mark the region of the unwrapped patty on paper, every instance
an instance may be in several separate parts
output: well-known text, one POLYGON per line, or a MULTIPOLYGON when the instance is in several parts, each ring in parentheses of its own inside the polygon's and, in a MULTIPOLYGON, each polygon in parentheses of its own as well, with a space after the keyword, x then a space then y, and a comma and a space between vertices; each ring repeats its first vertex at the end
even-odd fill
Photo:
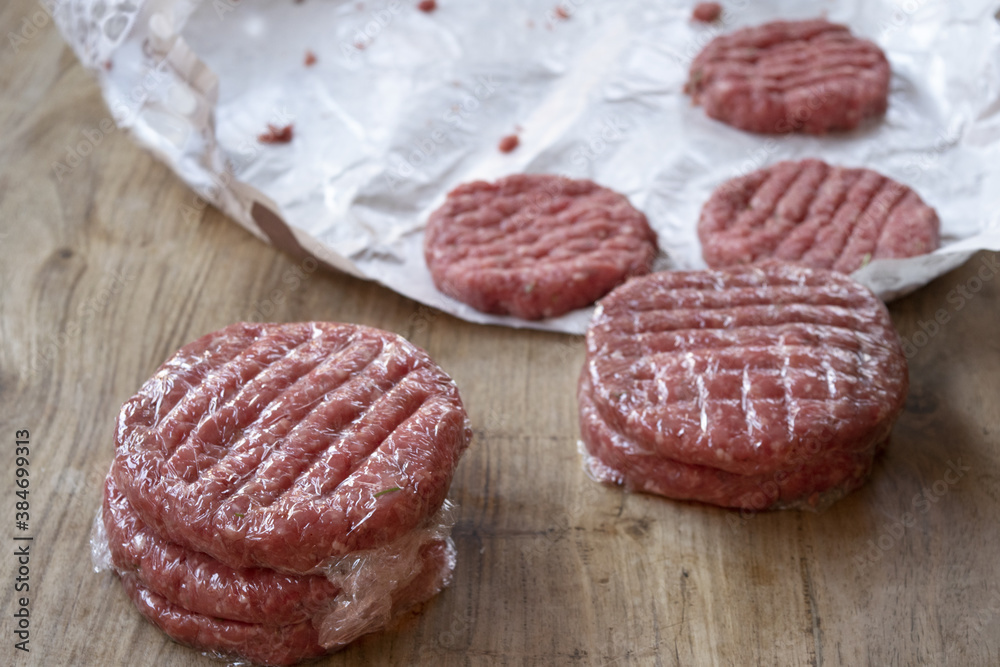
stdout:
POLYGON ((799 262, 810 266, 850 273, 874 259, 911 257, 932 252, 938 247, 940 223, 937 213, 910 188, 869 169, 837 167, 815 159, 784 161, 723 183, 713 193, 703 208, 697 225, 705 262, 713 269, 772 258, 799 262))
POLYGON ((798 132, 817 134, 854 129, 866 119, 884 115, 888 105, 890 66, 885 54, 875 43, 852 36, 848 27, 819 19, 800 21, 778 21, 739 30, 714 38, 693 61, 686 89, 694 103, 703 107, 708 116, 740 129, 767 134, 798 132))
POLYGON ((425 259, 438 290, 483 312, 512 315, 529 320, 558 316, 588 305, 631 276, 649 273, 657 251, 656 237, 644 214, 634 208, 624 196, 589 181, 542 174, 517 174, 492 183, 477 181, 459 186, 449 194, 445 203, 430 216, 425 234, 425 259))

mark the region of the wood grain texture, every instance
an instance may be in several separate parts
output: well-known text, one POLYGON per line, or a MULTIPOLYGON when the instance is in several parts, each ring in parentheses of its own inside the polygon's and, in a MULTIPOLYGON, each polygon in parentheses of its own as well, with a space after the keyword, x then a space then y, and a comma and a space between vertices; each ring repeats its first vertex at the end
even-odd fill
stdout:
MULTIPOLYGON (((1000 278, 975 282, 997 256, 984 253, 891 307, 896 326, 914 346, 909 400, 888 452, 878 461, 871 482, 824 513, 783 512, 749 515, 628 493, 589 481, 577 453, 575 384, 584 353, 580 338, 467 324, 366 282, 317 270, 295 286, 286 278, 300 263, 263 244, 210 208, 195 222, 186 222, 180 212, 194 197, 170 171, 116 130, 60 180, 51 165, 108 115, 96 85, 48 25, 15 54, 5 41, 0 59, 0 246, 0 452, 2 635, 0 665, 175 666, 219 664, 169 640, 135 612, 113 575, 92 571, 88 539, 112 451, 113 426, 120 405, 174 349, 202 334, 262 312, 279 321, 318 319, 356 322, 396 331, 426 349, 458 381, 476 433, 450 494, 460 507, 455 534, 460 556, 452 587, 388 632, 366 638, 320 664, 550 665, 1000 665, 1000 402, 1000 278), (31 653, 13 650, 13 453, 14 431, 27 428, 32 436, 31 653), (949 317, 932 336, 926 333, 939 310, 949 317)), ((16 30, 37 4, 16 0, 0 7, 0 36, 16 30)))

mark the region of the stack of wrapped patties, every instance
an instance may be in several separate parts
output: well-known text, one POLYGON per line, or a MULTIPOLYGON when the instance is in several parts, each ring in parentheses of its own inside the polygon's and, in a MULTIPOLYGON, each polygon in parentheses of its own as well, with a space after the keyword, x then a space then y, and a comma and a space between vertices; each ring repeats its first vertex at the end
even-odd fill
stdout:
POLYGON ((364 634, 384 628, 395 616, 432 597, 448 583, 456 561, 446 496, 455 467, 472 434, 455 383, 419 349, 394 334, 360 326, 328 323, 235 324, 182 347, 122 408, 117 427, 115 459, 108 476, 94 552, 117 571, 129 596, 143 615, 175 640, 218 655, 283 666, 334 651, 364 634))
POLYGON ((663 272, 636 278, 614 290, 600 302, 586 336, 587 354, 578 389, 582 444, 587 472, 600 481, 663 496, 749 510, 826 506, 863 484, 904 405, 908 384, 906 360, 886 307, 871 291, 842 274, 778 260, 720 270, 663 272))

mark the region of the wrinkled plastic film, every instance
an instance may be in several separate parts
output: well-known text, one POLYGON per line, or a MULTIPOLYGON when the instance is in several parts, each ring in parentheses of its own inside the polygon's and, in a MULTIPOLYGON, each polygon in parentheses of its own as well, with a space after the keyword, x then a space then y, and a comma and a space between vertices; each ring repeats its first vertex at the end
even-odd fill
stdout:
POLYGON ((108 544, 108 539, 103 520, 103 508, 99 508, 92 523, 90 538, 90 548, 91 560, 95 573, 101 573, 112 569, 112 561, 108 544))
POLYGON ((825 507, 863 483, 902 409, 909 380, 899 338, 884 306, 874 295, 842 274, 776 262, 722 271, 658 273, 621 286, 601 302, 587 336, 587 357, 577 388, 585 470, 596 480, 664 496, 750 510, 825 507))
POLYGON ((104 504, 94 528, 91 549, 95 567, 114 569, 139 612, 177 641, 227 658, 232 655, 261 664, 288 664, 336 650, 364 634, 384 629, 402 612, 435 596, 450 580, 457 557, 450 535, 455 511, 445 498, 457 463, 471 439, 471 427, 454 382, 421 350, 395 334, 357 325, 311 322, 276 324, 235 324, 201 338, 177 351, 122 408, 116 432, 116 455, 105 482, 104 504))
POLYGON ((327 576, 341 587, 341 591, 328 611, 318 614, 315 622, 320 632, 320 644, 332 649, 346 645, 359 637, 388 625, 392 618, 417 603, 432 597, 449 583, 456 561, 456 550, 450 535, 454 520, 454 507, 448 501, 425 527, 410 532, 394 542, 383 547, 349 554, 330 566, 327 576), (424 553, 432 549, 440 551, 429 559, 438 562, 440 567, 428 570, 424 553))
MULTIPOLYGON (((128 593, 144 616, 175 639, 198 648, 216 648, 205 654, 237 664, 248 664, 238 656, 249 656, 253 663, 288 664, 302 658, 339 649, 363 635, 385 629, 402 613, 434 596, 449 584, 456 562, 456 550, 450 535, 454 523, 455 507, 448 502, 423 526, 380 548, 349 554, 328 568, 326 578, 339 592, 308 617, 289 624, 247 623, 189 610, 168 597, 175 591, 164 590, 148 579, 150 573, 125 562, 114 563, 102 510, 95 520, 91 537, 91 552, 96 571, 113 570, 121 577, 128 593), (269 634, 268 627, 281 628, 286 635, 279 644, 266 648, 254 648, 260 637, 269 634)), ((250 578, 260 575, 259 571, 236 571, 228 576, 250 578)), ((171 565, 176 568, 193 567, 181 559, 171 565)), ((219 579, 217 572, 202 584, 208 586, 219 579)), ((205 567, 203 558, 192 566, 205 567)), ((318 578, 304 574, 300 579, 318 578)))
POLYGON ((135 573, 143 585, 180 607, 196 613, 250 623, 285 625, 310 619, 329 606, 331 599, 340 592, 339 586, 324 577, 316 575, 290 575, 265 568, 231 568, 206 554, 188 549, 167 540, 145 525, 115 484, 113 475, 105 481, 104 521, 113 563, 117 571, 135 573))
POLYGON ((344 555, 385 544, 421 525, 443 502, 455 466, 472 433, 455 383, 421 350, 395 334, 355 325, 327 323, 236 324, 203 337, 179 350, 123 407, 116 436, 116 459, 112 474, 134 510, 152 530, 175 543, 206 554, 232 567, 264 567, 292 574, 317 574, 344 555))
MULTIPOLYGON (((786 510, 804 510, 812 512, 822 512, 842 498, 848 495, 864 482, 871 470, 872 458, 862 462, 858 474, 848 481, 841 481, 839 486, 792 501, 780 500, 780 489, 773 476, 752 481, 748 487, 747 480, 737 480, 724 483, 717 478, 712 480, 713 490, 723 498, 739 498, 732 509, 747 512, 786 510)), ((626 490, 641 493, 648 493, 680 499, 706 501, 704 497, 694 498, 682 498, 675 488, 634 480, 621 471, 605 463, 599 456, 592 454, 583 440, 577 440, 577 448, 587 477, 600 484, 622 487, 626 490)))

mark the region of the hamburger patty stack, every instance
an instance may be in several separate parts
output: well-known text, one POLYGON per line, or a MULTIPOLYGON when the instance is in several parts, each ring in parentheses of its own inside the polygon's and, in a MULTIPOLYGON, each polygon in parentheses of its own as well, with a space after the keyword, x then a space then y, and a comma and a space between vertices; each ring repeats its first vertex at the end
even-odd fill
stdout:
POLYGON ((210 652, 272 665, 286 665, 338 649, 363 634, 383 628, 397 614, 435 595, 449 581, 455 560, 445 499, 455 467, 472 434, 455 383, 419 349, 394 334, 349 324, 301 323, 293 324, 236 324, 182 347, 122 408, 116 432, 116 456, 106 481, 102 520, 111 562, 140 612, 174 639, 210 652))
POLYGON ((587 355, 579 385, 580 424, 588 471, 599 480, 673 498, 696 500, 726 507, 750 509, 825 505, 861 485, 869 474, 875 454, 884 446, 907 395, 908 373, 900 342, 884 305, 869 290, 840 273, 781 262, 771 261, 724 270, 657 273, 629 281, 600 301, 587 335, 587 355))

